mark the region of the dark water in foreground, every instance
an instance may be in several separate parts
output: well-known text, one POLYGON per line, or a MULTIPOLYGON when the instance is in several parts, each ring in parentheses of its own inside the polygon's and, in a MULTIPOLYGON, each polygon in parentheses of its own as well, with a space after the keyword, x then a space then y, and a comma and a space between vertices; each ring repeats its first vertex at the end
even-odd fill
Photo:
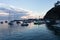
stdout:
POLYGON ((8 24, 4 23, 5 24, 0 24, 0 40, 60 40, 60 34, 57 33, 57 31, 56 33, 52 27, 50 27, 50 28, 46 26, 46 24, 37 25, 33 25, 33 23, 29 24, 30 25, 26 27, 25 25, 24 27, 16 24, 17 25, 9 26, 8 24))

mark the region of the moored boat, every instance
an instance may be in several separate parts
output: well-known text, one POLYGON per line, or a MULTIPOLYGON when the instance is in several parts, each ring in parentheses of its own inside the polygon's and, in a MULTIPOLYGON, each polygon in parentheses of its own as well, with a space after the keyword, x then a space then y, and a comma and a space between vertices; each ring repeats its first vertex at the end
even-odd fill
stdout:
POLYGON ((21 26, 28 26, 30 24, 26 23, 22 23, 21 26))

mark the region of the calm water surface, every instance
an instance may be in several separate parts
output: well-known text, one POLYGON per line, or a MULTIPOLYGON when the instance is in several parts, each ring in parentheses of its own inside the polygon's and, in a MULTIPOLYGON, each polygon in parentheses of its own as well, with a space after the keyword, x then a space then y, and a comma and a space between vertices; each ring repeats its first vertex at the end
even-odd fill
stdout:
POLYGON ((58 33, 57 35, 57 31, 56 33, 52 27, 48 28, 50 27, 47 26, 45 25, 47 24, 35 25, 32 23, 28 25, 30 26, 20 26, 20 23, 19 25, 17 24, 11 25, 11 26, 6 23, 3 24, 0 24, 0 40, 60 40, 60 34, 58 33))

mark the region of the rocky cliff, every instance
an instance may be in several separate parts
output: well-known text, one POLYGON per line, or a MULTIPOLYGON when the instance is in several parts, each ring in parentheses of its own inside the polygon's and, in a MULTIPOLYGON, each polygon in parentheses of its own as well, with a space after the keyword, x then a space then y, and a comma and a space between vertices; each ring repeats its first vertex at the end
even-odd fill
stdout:
POLYGON ((54 7, 48 11, 44 17, 44 19, 54 19, 55 20, 60 19, 60 5, 55 7, 54 7))

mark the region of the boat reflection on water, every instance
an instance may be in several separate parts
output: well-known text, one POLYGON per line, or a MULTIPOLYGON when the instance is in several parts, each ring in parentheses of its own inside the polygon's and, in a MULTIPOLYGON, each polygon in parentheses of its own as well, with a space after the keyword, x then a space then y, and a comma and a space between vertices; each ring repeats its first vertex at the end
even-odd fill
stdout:
POLYGON ((2 24, 0 24, 0 40, 56 40, 54 39, 59 40, 60 40, 60 34, 57 29, 53 26, 47 24, 35 25, 33 24, 35 23, 29 23, 29 25, 27 26, 21 26, 21 24, 18 24, 14 23, 14 25, 9 25, 6 23, 2 24), (51 31, 50 32, 50 30, 51 30, 51 31), (57 35, 59 36, 56 36, 57 35))

